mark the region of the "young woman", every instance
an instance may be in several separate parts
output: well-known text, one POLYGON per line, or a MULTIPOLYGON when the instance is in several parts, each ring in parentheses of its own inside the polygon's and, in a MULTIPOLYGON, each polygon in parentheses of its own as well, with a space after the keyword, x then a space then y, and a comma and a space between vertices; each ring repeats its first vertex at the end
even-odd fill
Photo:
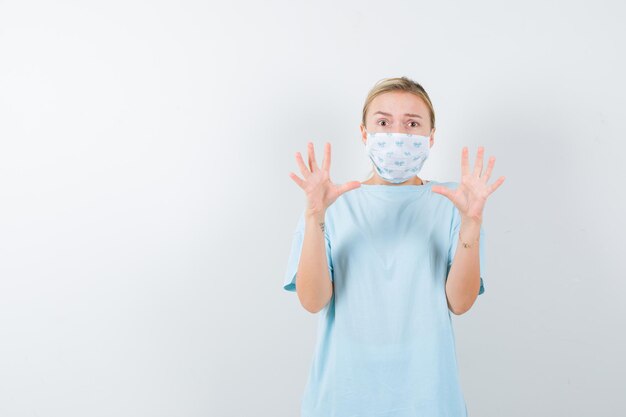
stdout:
POLYGON ((373 164, 373 175, 364 182, 352 181, 339 186, 330 180, 331 149, 327 142, 321 169, 317 164, 312 143, 308 143, 308 166, 299 152, 295 155, 303 179, 290 172, 290 177, 306 193, 307 205, 296 226, 283 289, 296 292, 303 307, 312 314, 320 311, 316 349, 301 405, 301 417, 466 417, 467 410, 459 382, 454 337, 450 312, 459 315, 467 312, 484 289, 484 248, 483 211, 487 198, 504 182, 504 176, 487 185, 496 158, 491 157, 483 173, 483 148, 479 147, 474 168, 469 167, 467 146, 462 149, 460 183, 422 180, 418 175, 434 143, 435 115, 429 96, 418 83, 404 77, 385 79, 375 85, 366 99, 362 114, 361 137, 365 152, 373 164))

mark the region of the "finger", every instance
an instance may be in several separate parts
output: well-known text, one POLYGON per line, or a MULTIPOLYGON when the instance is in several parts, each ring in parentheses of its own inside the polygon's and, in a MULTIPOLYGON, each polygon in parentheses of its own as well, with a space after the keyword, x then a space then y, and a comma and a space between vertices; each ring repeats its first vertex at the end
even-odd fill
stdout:
POLYGON ((468 148, 467 147, 463 147, 462 151, 461 172, 462 176, 469 174, 468 150, 468 148))
POLYGON ((319 168, 316 162, 315 157, 314 146, 312 142, 309 142, 308 146, 309 154, 309 164, 311 172, 315 172, 315 171, 319 170, 319 168))
POLYGON ((488 195, 489 195, 499 188, 502 183, 504 182, 505 178, 505 176, 502 176, 492 184, 488 189, 488 195))
POLYGON ((340 195, 351 190, 358 188, 362 185, 359 181, 352 181, 347 183, 346 183, 338 187, 338 190, 340 195))
POLYGON ((488 165, 486 170, 484 174, 481 178, 483 182, 483 183, 487 183, 490 177, 492 171, 495 164, 495 157, 491 156, 488 161, 488 165))
POLYGON ((292 172, 290 172, 289 175, 292 180, 301 188, 304 188, 304 181, 297 176, 297 175, 292 172))
POLYGON ((296 152, 296 160, 301 172, 302 176, 306 179, 310 174, 310 173, 303 160, 302 156, 300 152, 296 152))
POLYGON ((331 160, 331 147, 330 143, 326 142, 325 145, 325 153, 324 158, 322 164, 322 170, 327 171, 329 171, 331 160))
POLYGON ((453 191, 448 188, 443 186, 433 185, 431 188, 432 191, 439 194, 443 195, 451 200, 453 195, 453 191))
POLYGON ((474 170, 473 175, 479 178, 480 178, 482 172, 483 164, 484 147, 480 146, 478 149, 475 162, 474 170))

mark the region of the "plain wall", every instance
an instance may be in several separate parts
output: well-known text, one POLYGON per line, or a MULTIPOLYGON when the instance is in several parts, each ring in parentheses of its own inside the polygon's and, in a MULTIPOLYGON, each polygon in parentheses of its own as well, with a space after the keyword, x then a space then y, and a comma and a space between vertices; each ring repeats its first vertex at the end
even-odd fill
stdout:
POLYGON ((478 145, 497 158, 491 182, 503 174, 507 181, 488 200, 484 216, 487 265, 484 277, 485 291, 467 314, 453 317, 462 386, 470 415, 486 417, 625 415, 624 254, 626 234, 624 177, 626 94, 622 1, 428 2, 404 1, 228 2, 126 1, 0 1, 0 416, 40 416, 297 416, 313 353, 317 318, 300 307, 297 295, 281 289, 293 231, 306 199, 288 174, 299 172, 293 155, 313 140, 320 162, 324 141, 333 144, 331 175, 335 182, 366 179, 370 169, 359 135, 360 112, 367 92, 380 78, 406 75, 421 83, 432 97, 437 117, 435 143, 421 176, 428 180, 459 181, 461 148, 468 145, 472 167, 478 145))

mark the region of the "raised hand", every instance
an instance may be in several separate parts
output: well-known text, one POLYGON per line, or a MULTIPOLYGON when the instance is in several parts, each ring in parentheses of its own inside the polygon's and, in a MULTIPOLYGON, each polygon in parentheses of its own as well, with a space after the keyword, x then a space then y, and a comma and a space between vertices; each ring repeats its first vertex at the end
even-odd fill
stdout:
POLYGON ((468 159, 468 148, 463 146, 461 162, 462 177, 458 187, 453 190, 443 186, 433 185, 432 191, 445 196, 452 201, 459 211, 461 218, 465 218, 477 221, 482 222, 483 210, 488 196, 492 194, 504 181, 505 177, 501 176, 492 185, 487 185, 492 170, 495 164, 495 156, 490 157, 486 171, 482 175, 484 147, 479 147, 473 171, 470 171, 468 159))
POLYGON ((330 143, 325 143, 325 154, 321 169, 316 164, 313 142, 308 142, 308 168, 304 163, 300 152, 296 152, 295 156, 304 180, 292 172, 288 174, 300 188, 304 190, 307 198, 307 214, 314 215, 323 215, 328 207, 342 194, 353 189, 357 188, 362 184, 358 181, 353 181, 340 185, 332 183, 329 173, 331 158, 331 150, 330 143))

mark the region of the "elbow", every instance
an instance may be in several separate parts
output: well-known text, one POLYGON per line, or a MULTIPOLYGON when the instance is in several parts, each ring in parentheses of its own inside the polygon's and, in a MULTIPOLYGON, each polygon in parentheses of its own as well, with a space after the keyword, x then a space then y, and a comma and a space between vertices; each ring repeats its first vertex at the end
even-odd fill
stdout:
POLYGON ((305 310, 312 314, 318 313, 326 307, 333 295, 334 291, 332 284, 329 280, 327 286, 320 290, 313 289, 306 286, 298 286, 296 283, 296 290, 300 303, 305 310))
POLYGON ((473 302, 468 304, 463 304, 463 305, 456 303, 451 303, 448 299, 448 307, 449 309, 454 315, 459 316, 464 314, 472 308, 473 302))
POLYGON ((456 305, 455 307, 451 307, 449 303, 450 309, 450 311, 454 314, 458 316, 462 315, 468 312, 472 307, 476 299, 475 297, 471 302, 463 304, 464 305, 456 305))
POLYGON ((328 303, 328 300, 324 302, 303 302, 301 299, 301 304, 303 308, 307 311, 312 314, 316 314, 325 308, 328 303))
POLYGON ((446 286, 446 297, 449 311, 458 316, 462 315, 469 311, 475 302, 478 295, 478 291, 475 295, 454 293, 449 292, 446 286))
POLYGON ((316 305, 306 298, 298 293, 301 306, 308 312, 312 314, 318 313, 319 309, 316 305))
POLYGON ((304 305, 303 304, 303 308, 307 311, 312 314, 315 314, 319 312, 323 308, 319 307, 314 307, 316 306, 311 307, 304 305))
POLYGON ((301 306, 307 311, 312 314, 316 314, 320 311, 327 305, 328 301, 325 302, 317 300, 312 300, 306 297, 304 297, 299 294, 299 298, 301 306))
POLYGON ((469 309, 470 308, 467 308, 463 309, 450 309, 451 312, 457 316, 459 316, 465 314, 469 309))

